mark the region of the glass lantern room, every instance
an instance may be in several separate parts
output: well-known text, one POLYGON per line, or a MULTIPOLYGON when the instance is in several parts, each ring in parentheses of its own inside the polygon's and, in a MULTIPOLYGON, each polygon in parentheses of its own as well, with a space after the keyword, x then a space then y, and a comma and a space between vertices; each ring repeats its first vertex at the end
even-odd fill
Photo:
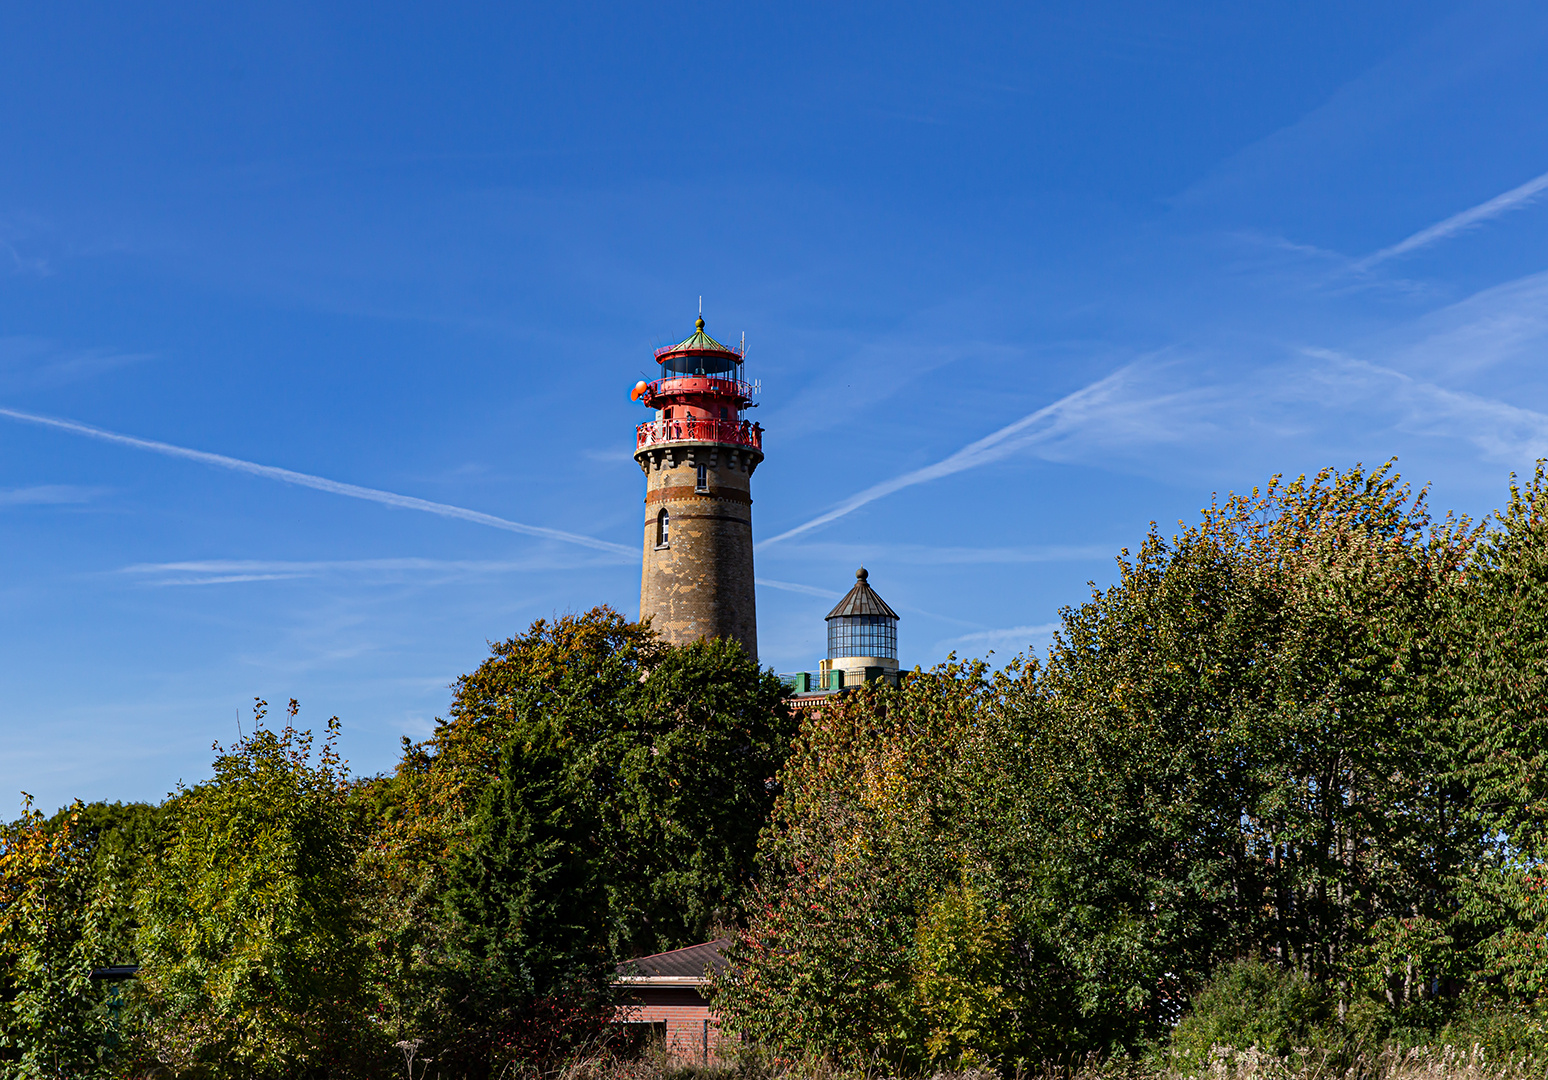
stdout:
POLYGON ((897 658, 897 625, 899 617, 876 593, 867 583, 868 573, 862 566, 856 573, 856 584, 827 616, 828 658, 833 659, 852 657, 897 658))

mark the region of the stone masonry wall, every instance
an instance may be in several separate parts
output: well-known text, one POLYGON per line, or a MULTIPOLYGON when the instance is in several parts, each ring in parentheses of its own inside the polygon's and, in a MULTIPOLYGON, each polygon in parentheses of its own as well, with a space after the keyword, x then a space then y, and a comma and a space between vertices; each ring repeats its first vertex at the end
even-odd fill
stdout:
POLYGON ((755 450, 715 444, 676 444, 648 448, 635 455, 647 476, 642 573, 641 618, 651 617, 654 628, 669 642, 685 643, 704 638, 728 637, 740 641, 751 657, 757 658, 757 643, 751 514, 750 477, 763 456, 755 450), (657 546, 658 514, 664 507, 669 515, 669 538, 666 546, 657 546), (707 492, 696 491, 698 464, 706 464, 707 492))

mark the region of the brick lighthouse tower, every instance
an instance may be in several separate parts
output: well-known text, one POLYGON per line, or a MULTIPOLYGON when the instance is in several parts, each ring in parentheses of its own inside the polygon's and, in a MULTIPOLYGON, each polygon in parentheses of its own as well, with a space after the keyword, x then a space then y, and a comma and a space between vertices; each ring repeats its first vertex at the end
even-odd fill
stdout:
POLYGON ((743 378, 743 352, 722 345, 705 334, 702 314, 692 335, 679 344, 658 350, 659 378, 635 385, 633 397, 655 411, 655 418, 638 426, 635 459, 647 476, 640 614, 670 643, 685 643, 704 638, 734 638, 754 660, 757 656, 750 478, 762 458, 762 427, 745 419, 752 388, 743 378))

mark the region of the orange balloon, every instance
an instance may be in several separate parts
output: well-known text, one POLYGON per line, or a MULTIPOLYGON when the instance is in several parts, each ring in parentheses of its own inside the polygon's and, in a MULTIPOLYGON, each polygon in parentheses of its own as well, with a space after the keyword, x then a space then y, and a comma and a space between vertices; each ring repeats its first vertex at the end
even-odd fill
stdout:
POLYGON ((639 400, 646 392, 648 387, 646 382, 642 380, 637 383, 633 388, 631 395, 631 400, 639 400))

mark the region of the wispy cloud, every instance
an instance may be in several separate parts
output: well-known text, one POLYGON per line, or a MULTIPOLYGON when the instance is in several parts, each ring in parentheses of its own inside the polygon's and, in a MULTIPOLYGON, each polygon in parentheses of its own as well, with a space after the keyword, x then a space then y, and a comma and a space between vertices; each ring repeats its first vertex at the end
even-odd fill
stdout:
POLYGON ((872 502, 901 490, 994 462, 1038 444, 1049 442, 1089 422, 1093 417, 1105 413, 1117 400, 1138 366, 1136 361, 972 443, 939 462, 907 472, 862 490, 821 515, 757 544, 760 549, 782 542, 839 519, 872 502))
POLYGON ((1396 333, 1396 344, 1384 350, 1401 368, 1451 376, 1468 376, 1515 361, 1529 370, 1537 370, 1548 344, 1548 271, 1526 275, 1482 290, 1428 314, 1396 333))
POLYGON ((1047 641, 1059 627, 1060 623, 1046 623, 980 631, 958 636, 936 643, 935 652, 960 651, 978 655, 980 651, 1024 650, 1047 641))
POLYGON ((858 562, 868 561, 908 565, 945 565, 1022 564, 1106 559, 1118 551, 1119 543, 1080 545, 1036 545, 1020 547, 975 548, 971 547, 934 547, 926 545, 883 544, 802 543, 783 545, 777 552, 778 559, 835 560, 858 562))
POLYGON ((1548 455, 1548 414, 1417 379, 1403 372, 1324 349, 1307 349, 1307 354, 1326 361, 1329 366, 1319 377, 1342 397, 1362 396, 1381 401, 1387 408, 1398 410, 1398 425, 1417 434, 1466 439, 1490 458, 1508 464, 1523 464, 1548 455))
POLYGON ((9 267, 14 273, 41 276, 47 276, 50 272, 49 264, 42 258, 24 255, 10 242, 0 236, 0 252, 4 252, 9 267))
POLYGON ((761 578, 755 579, 756 585, 780 590, 829 599, 837 599, 844 595, 840 592, 801 584, 761 578))
POLYGON ((4 375, 7 383, 35 388, 49 388, 90 379, 118 368, 152 359, 150 353, 129 353, 103 348, 69 348, 47 339, 25 336, 0 337, 0 375, 4 375))
POLYGON ((147 584, 159 586, 200 586, 265 581, 304 579, 345 575, 402 577, 408 575, 427 575, 456 578, 479 577, 565 568, 586 564, 588 557, 579 555, 579 560, 538 556, 514 560, 446 560, 410 557, 348 560, 291 561, 287 560, 200 560, 136 564, 122 568, 119 573, 141 576, 147 584))
POLYGON ((0 489, 0 507, 75 505, 88 503, 101 494, 104 489, 71 485, 37 485, 26 487, 7 489, 0 489))
POLYGON ((44 277, 52 274, 52 267, 47 259, 25 251, 18 245, 18 241, 24 244, 50 232, 47 222, 32 215, 11 213, 0 214, 0 268, 8 269, 14 274, 44 277))
POLYGON ((634 558, 638 556, 634 548, 566 531, 516 522, 474 510, 337 481, 313 475, 161 442, 124 435, 76 422, 0 407, 1 416, 103 441, 312 489, 400 509, 409 509, 513 532, 572 544, 634 558))
POLYGON ((1417 232, 1394 245, 1380 250, 1354 263, 1352 269, 1362 272, 1380 263, 1426 246, 1464 231, 1476 225, 1510 211, 1524 207, 1548 189, 1548 173, 1544 173, 1511 190, 1417 232))

